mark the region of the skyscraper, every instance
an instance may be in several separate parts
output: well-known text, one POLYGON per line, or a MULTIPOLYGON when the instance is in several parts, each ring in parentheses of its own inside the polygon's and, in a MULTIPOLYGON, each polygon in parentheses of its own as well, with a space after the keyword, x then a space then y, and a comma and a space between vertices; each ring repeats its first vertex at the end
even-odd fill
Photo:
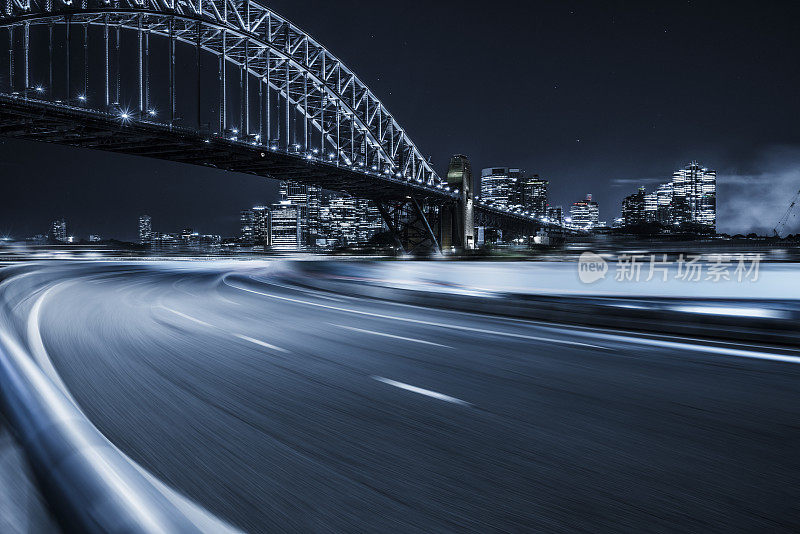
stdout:
POLYGON ((240 219, 241 235, 240 239, 242 244, 250 246, 270 246, 271 242, 271 213, 269 208, 262 206, 257 206, 250 209, 241 211, 240 219))
POLYGON ((267 247, 271 245, 271 211, 269 208, 262 206, 257 206, 252 208, 253 216, 253 240, 255 245, 267 247))
POLYGON ((481 180, 481 200, 499 207, 504 208, 511 207, 517 198, 516 194, 516 187, 523 174, 523 170, 504 167, 482 169, 481 180))
POLYGON ((564 222, 563 209, 561 206, 551 206, 547 208, 547 218, 550 222, 558 225, 563 226, 564 222))
POLYGON ((571 226, 575 229, 589 231, 599 225, 599 206, 597 202, 593 201, 591 194, 588 194, 585 200, 578 201, 571 206, 571 226))
POLYGON ((301 250, 304 246, 301 221, 301 208, 287 200, 273 205, 271 213, 272 214, 271 235, 271 242, 273 250, 288 251, 296 251, 301 250))
POLYGON ((661 184, 657 189, 656 194, 657 199, 656 220, 658 222, 666 225, 671 223, 672 219, 673 186, 671 182, 665 184, 661 184))
POLYGON ((140 216, 138 221, 139 241, 140 245, 152 245, 153 241, 152 220, 150 216, 146 215, 140 216))
POLYGON ((518 187, 521 197, 514 207, 519 207, 525 211, 529 211, 533 215, 537 217, 542 217, 546 215, 548 203, 548 191, 549 181, 541 178, 536 174, 529 177, 520 179, 518 183, 518 187))
POLYGON ((67 225, 65 219, 61 218, 53 221, 51 225, 50 236, 53 240, 64 243, 67 242, 67 225))
POLYGON ((280 184, 280 194, 281 202, 289 202, 298 207, 300 213, 301 225, 301 241, 303 246, 314 245, 317 237, 321 234, 320 221, 320 207, 322 199, 322 190, 320 187, 291 181, 282 181, 280 184))
POLYGON ((686 223, 690 223, 708 227, 712 231, 716 231, 716 172, 703 167, 697 162, 692 162, 683 169, 677 171, 673 174, 672 189, 673 202, 672 202, 673 222, 678 225, 686 223))
POLYGON ((243 245, 252 246, 255 242, 254 234, 255 216, 253 210, 250 209, 246 210, 242 210, 240 214, 240 240, 243 245))
POLYGON ((641 224, 646 221, 646 199, 647 195, 644 187, 640 187, 636 193, 628 196, 623 200, 622 209, 622 217, 626 226, 633 226, 641 224))

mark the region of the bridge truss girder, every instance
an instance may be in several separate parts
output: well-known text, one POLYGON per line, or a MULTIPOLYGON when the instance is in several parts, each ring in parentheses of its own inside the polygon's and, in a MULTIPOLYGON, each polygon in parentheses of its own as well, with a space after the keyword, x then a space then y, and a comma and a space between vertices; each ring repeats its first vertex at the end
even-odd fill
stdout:
POLYGON ((439 225, 443 204, 428 204, 420 201, 415 197, 408 196, 405 200, 395 201, 379 201, 377 205, 386 226, 392 234, 396 244, 406 255, 424 255, 441 254, 441 249, 439 225))
MULTIPOLYGON (((232 129, 240 130, 237 136, 268 147, 275 145, 285 150, 326 155, 329 160, 342 166, 389 175, 413 182, 436 186, 442 181, 402 128, 372 91, 345 65, 322 45, 289 21, 254 0, 219 0, 165 1, 149 0, 8 0, 0 15, 0 27, 6 27, 9 34, 9 78, 12 90, 30 91, 30 32, 32 27, 45 25, 50 31, 52 62, 52 26, 65 26, 65 39, 87 39, 88 27, 103 27, 103 46, 105 50, 103 112, 108 112, 121 92, 132 94, 141 116, 146 116, 151 101, 149 64, 151 35, 169 39, 169 124, 174 125, 176 100, 181 85, 202 91, 200 52, 212 53, 218 60, 219 97, 217 135, 228 135, 232 129), (135 88, 119 88, 119 74, 114 80, 112 62, 120 55, 112 53, 111 47, 119 47, 119 30, 135 32, 138 46, 138 59, 135 88), (196 49, 198 79, 188 82, 175 78, 175 46, 178 42, 196 49), (22 66, 15 72, 15 42, 22 38, 22 66), (232 98, 229 79, 231 67, 239 81, 239 94, 232 98), (233 100, 241 103, 239 111, 231 109, 233 100)), ((73 94, 71 85, 64 99, 68 103, 85 94, 73 94)), ((66 62, 76 61, 67 54, 66 62)), ((197 110, 199 123, 203 110, 197 110)))

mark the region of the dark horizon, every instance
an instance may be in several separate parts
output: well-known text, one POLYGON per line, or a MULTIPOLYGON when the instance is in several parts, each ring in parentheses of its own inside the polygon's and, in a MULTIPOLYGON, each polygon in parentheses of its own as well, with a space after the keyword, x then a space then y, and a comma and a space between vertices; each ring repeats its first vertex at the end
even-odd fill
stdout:
MULTIPOLYGON (((591 192, 600 203, 601 219, 610 222, 619 214, 621 199, 643 185, 651 188, 694 159, 719 172, 719 229, 723 232, 769 232, 800 185, 800 134, 794 124, 800 108, 795 92, 800 83, 799 40, 794 24, 799 8, 789 3, 764 4, 753 10, 748 4, 693 2, 670 6, 620 2, 609 8, 581 2, 495 3, 490 11, 479 2, 411 2, 373 6, 368 10, 353 0, 336 2, 274 0, 267 4, 312 34, 359 74, 405 127, 424 154, 430 154, 438 172, 443 175, 451 154, 468 154, 475 173, 492 166, 518 167, 551 180, 551 204, 567 206, 591 192)), ((151 214, 156 230, 167 232, 192 227, 203 233, 235 235, 240 209, 276 201, 277 182, 197 167, 6 139, 0 143, 0 173, 5 177, 0 232, 23 237, 45 232, 54 218, 65 217, 75 233, 134 239, 138 215, 151 214)))

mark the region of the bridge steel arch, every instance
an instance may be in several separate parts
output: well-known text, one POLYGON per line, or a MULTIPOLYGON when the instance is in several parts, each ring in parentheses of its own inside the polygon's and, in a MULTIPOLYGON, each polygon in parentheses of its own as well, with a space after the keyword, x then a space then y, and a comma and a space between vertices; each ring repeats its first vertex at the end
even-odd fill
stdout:
MULTIPOLYGON (((388 109, 356 74, 313 37, 257 1, 247 0, 7 0, 0 16, 0 27, 6 27, 9 37, 9 89, 13 92, 36 92, 30 74, 30 28, 45 25, 50 33, 50 71, 48 93, 53 91, 53 26, 64 27, 65 40, 88 39, 88 26, 103 27, 105 57, 102 107, 88 100, 86 78, 78 89, 68 75, 75 69, 67 43, 65 60, 68 90, 60 100, 106 112, 119 103, 120 85, 118 64, 116 81, 112 75, 115 53, 119 61, 119 29, 136 32, 138 46, 137 85, 134 90, 137 110, 124 110, 145 117, 150 110, 149 36, 155 35, 169 39, 169 125, 175 124, 177 85, 182 82, 175 76, 175 42, 197 48, 197 91, 202 90, 200 79, 200 49, 218 57, 219 101, 215 133, 304 154, 320 156, 342 166, 363 169, 431 186, 443 184, 441 179, 388 109), (234 68, 239 80, 239 95, 231 95, 230 67, 234 68), (15 45, 20 39, 24 57, 20 58, 15 45), (233 100, 240 103, 238 115, 231 110, 233 100)), ((84 65, 84 77, 89 77, 88 65, 84 65)), ((89 61, 87 51, 82 61, 89 61)), ((198 110, 198 123, 203 111, 198 110)))
MULTIPOLYGON (((466 247, 452 236, 466 233, 446 230, 468 218, 458 216, 473 199, 461 181, 449 183, 441 178, 385 106, 349 67, 303 30, 255 0, 1 0, 0 27, 8 32, 7 72, 0 74, 0 135, 138 155, 311 184, 374 201, 404 252, 442 251, 443 246, 466 247), (193 49, 196 78, 177 75, 186 65, 176 65, 178 55, 193 49), (154 37, 167 44, 166 73, 151 68, 159 52, 154 37), (187 91, 196 91, 196 122, 177 115, 188 106, 187 91), (45 76, 35 56, 46 53, 48 70, 45 76), (167 89, 155 90, 164 76, 169 81, 167 89), (98 61, 95 41, 101 43, 102 50, 98 61), (166 101, 166 113, 154 109, 166 101), (209 69, 207 58, 213 57, 215 65, 209 69), (123 61, 123 49, 133 61, 123 61), (120 34, 136 37, 126 42, 120 34)), ((491 221, 523 236, 547 225, 527 214, 475 202, 476 221, 491 221)))

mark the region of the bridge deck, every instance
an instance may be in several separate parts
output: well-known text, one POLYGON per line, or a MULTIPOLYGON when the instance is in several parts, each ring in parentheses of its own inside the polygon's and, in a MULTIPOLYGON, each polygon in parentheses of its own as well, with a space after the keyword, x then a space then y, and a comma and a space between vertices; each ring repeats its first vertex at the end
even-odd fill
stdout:
POLYGON ((134 155, 215 168, 281 180, 291 180, 320 186, 328 190, 348 193, 357 197, 378 201, 402 200, 411 195, 419 200, 439 205, 457 201, 457 194, 431 186, 327 163, 319 159, 309 159, 303 155, 241 141, 226 139, 217 134, 206 134, 193 130, 171 127, 149 121, 131 120, 123 121, 116 117, 82 109, 4 95, 0 95, 0 136, 17 138, 134 155))

